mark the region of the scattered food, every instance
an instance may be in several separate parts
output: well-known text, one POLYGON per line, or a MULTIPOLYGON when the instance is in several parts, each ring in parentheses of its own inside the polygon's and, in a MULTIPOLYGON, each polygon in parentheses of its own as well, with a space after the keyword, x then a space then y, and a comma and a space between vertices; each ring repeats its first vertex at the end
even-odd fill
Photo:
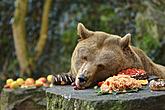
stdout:
POLYGON ((49 75, 47 76, 47 80, 50 84, 51 83, 53 79, 53 75, 49 75))
POLYGON ((148 84, 148 80, 138 80, 141 85, 147 85, 148 84))
POLYGON ((52 85, 51 83, 49 87, 53 87, 53 83, 52 85))
POLYGON ((157 81, 153 80, 151 80, 149 85, 150 89, 154 91, 165 90, 165 79, 158 79, 157 81))
POLYGON ((63 81, 61 81, 61 85, 65 85, 65 82, 63 81))
POLYGON ((50 87, 48 83, 43 83, 43 86, 46 87, 50 87))
POLYGON ((98 82, 98 86, 100 87, 104 82, 103 80, 102 82, 98 82))
POLYGON ((119 75, 117 76, 109 77, 107 80, 102 83, 100 89, 99 93, 103 94, 106 93, 124 93, 129 91, 136 90, 136 92, 139 88, 143 87, 142 86, 141 82, 133 78, 132 78, 128 75, 119 75))
POLYGON ((98 86, 94 86, 94 89, 97 90, 98 88, 98 86))
POLYGON ((147 79, 148 77, 148 76, 144 70, 140 69, 132 68, 128 68, 130 69, 123 70, 117 74, 122 74, 131 76, 132 78, 139 79, 147 79))

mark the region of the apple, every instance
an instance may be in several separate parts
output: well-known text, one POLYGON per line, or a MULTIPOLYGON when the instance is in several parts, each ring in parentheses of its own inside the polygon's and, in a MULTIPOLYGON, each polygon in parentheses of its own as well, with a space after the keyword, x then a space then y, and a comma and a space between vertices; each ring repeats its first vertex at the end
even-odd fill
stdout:
POLYGON ((38 87, 39 87, 43 86, 44 83, 42 81, 38 80, 35 81, 35 86, 38 87))
POLYGON ((8 79, 7 81, 6 79, 6 84, 9 85, 13 82, 15 81, 12 79, 8 79))
POLYGON ((34 85, 35 82, 33 78, 27 78, 25 82, 25 85, 34 85))
POLYGON ((25 83, 25 81, 21 78, 19 78, 15 81, 20 85, 21 85, 25 83))
POLYGON ((51 83, 53 79, 53 75, 48 75, 47 78, 48 82, 51 83))
POLYGON ((47 79, 44 77, 42 77, 38 79, 40 81, 44 83, 46 83, 47 79))
POLYGON ((19 84, 15 81, 10 84, 10 88, 15 89, 19 87, 19 84))

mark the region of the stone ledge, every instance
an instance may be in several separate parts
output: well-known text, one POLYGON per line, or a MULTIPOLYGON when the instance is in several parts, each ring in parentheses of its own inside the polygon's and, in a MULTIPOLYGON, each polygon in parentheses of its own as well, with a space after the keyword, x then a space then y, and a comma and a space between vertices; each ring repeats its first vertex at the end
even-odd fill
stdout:
POLYGON ((165 91, 161 91, 157 92, 158 91, 151 92, 147 87, 137 93, 130 93, 114 95, 106 95, 98 96, 94 89, 78 90, 77 91, 75 90, 70 86, 56 86, 52 88, 48 88, 46 91, 47 99, 47 110, 157 110, 165 110, 165 91))
POLYGON ((1 110, 46 110, 46 100, 45 89, 43 88, 37 88, 39 89, 33 88, 35 89, 18 89, 14 90, 10 89, 3 89, 1 95, 1 101, 0 106, 1 104, 1 110))

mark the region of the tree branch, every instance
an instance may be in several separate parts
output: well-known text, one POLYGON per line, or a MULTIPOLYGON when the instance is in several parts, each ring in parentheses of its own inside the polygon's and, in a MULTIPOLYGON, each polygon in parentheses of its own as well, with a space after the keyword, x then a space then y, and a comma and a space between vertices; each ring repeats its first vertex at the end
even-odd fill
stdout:
POLYGON ((14 41, 16 52, 17 58, 19 62, 21 73, 29 73, 30 71, 28 67, 29 67, 29 61, 28 57, 25 36, 26 38, 25 23, 25 18, 27 11, 28 1, 26 0, 16 0, 15 6, 14 19, 12 26, 14 41))
POLYGON ((43 52, 46 42, 48 35, 47 36, 48 32, 48 17, 50 9, 50 8, 52 1, 53 0, 45 0, 43 12, 42 18, 42 22, 41 26, 40 35, 38 42, 35 49, 35 61, 37 61, 39 57, 40 57, 43 52))

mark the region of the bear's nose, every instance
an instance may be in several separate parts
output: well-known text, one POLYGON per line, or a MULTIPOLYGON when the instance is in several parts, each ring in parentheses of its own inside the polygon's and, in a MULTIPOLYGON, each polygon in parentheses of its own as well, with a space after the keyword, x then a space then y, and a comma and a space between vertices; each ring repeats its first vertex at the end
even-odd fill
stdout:
POLYGON ((85 82, 87 78, 83 75, 80 75, 78 78, 80 83, 81 83, 85 82))

